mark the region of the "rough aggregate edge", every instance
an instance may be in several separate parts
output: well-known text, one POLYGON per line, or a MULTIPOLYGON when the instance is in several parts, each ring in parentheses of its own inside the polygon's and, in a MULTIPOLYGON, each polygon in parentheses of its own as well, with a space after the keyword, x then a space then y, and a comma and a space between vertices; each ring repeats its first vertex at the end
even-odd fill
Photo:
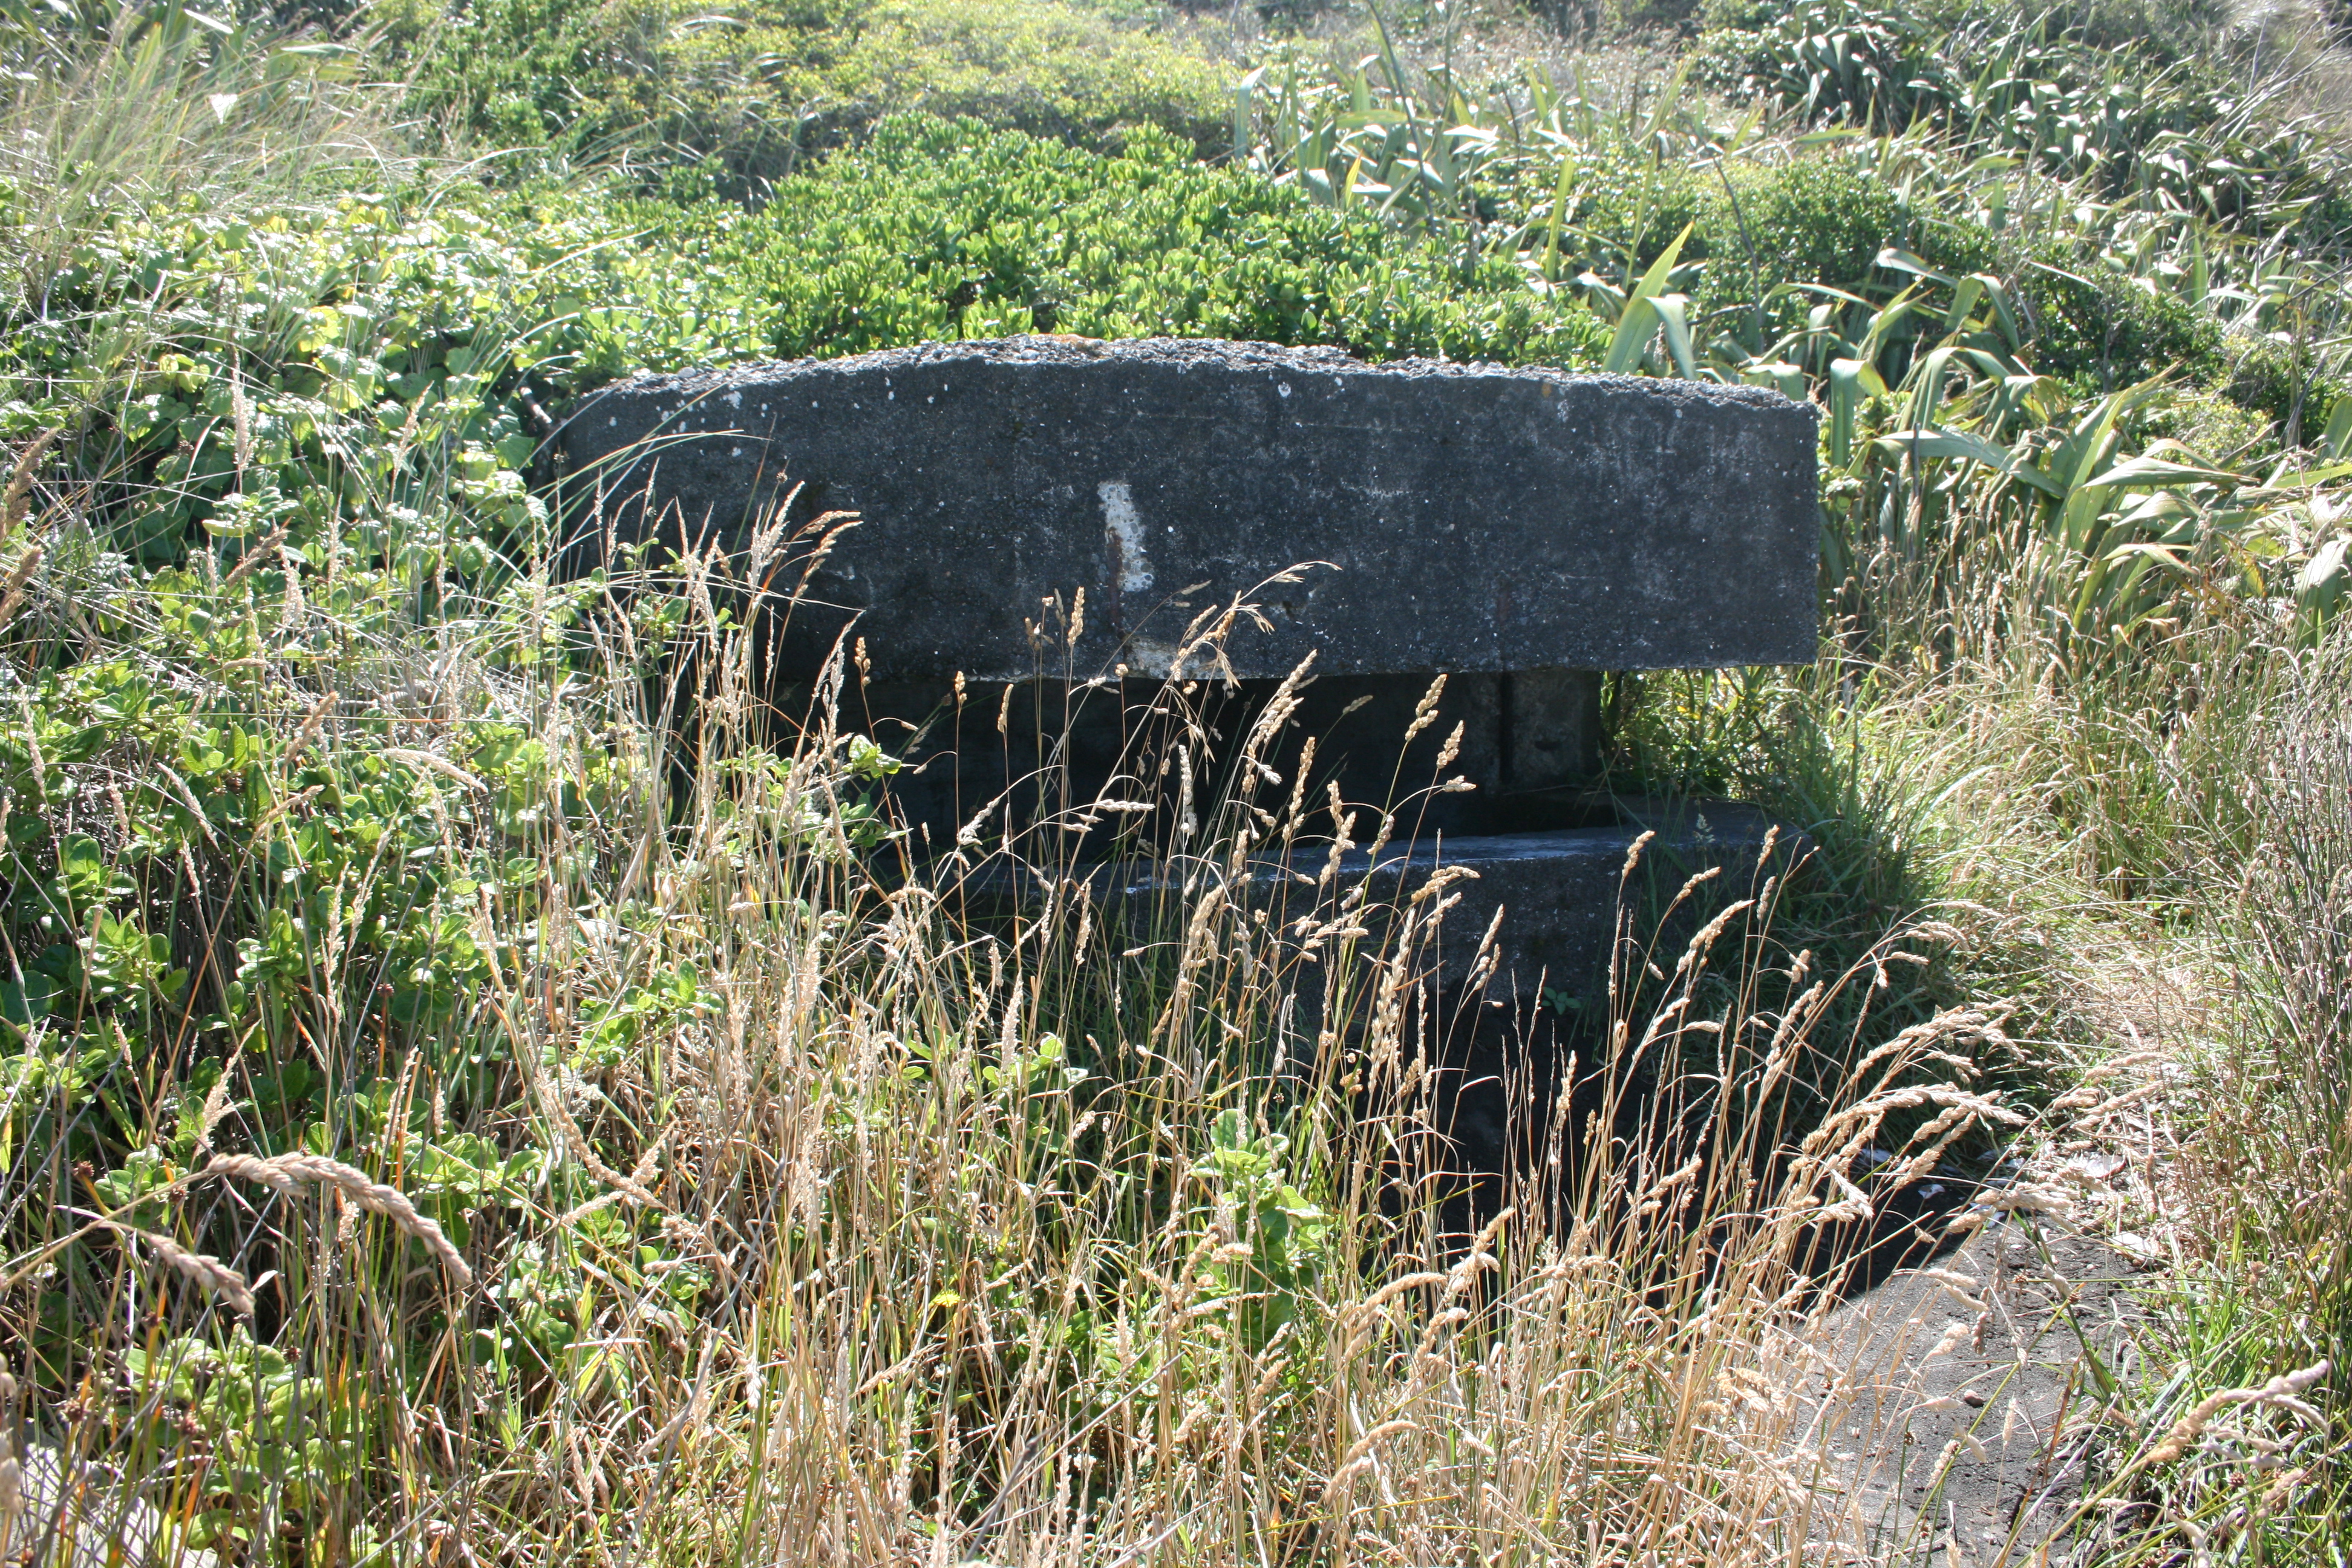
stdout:
POLYGON ((1380 377, 1392 379, 1525 381, 1594 389, 1675 404, 1746 407, 1768 413, 1796 413, 1817 424, 1820 411, 1811 404, 1790 399, 1774 389, 1748 385, 1417 358, 1367 363, 1331 346, 1292 347, 1250 341, 1186 338, 1074 340, 1034 334, 999 339, 934 342, 829 359, 769 360, 667 374, 636 372, 586 395, 582 405, 615 395, 704 397, 779 382, 873 372, 907 373, 966 365, 1128 363, 1380 377))

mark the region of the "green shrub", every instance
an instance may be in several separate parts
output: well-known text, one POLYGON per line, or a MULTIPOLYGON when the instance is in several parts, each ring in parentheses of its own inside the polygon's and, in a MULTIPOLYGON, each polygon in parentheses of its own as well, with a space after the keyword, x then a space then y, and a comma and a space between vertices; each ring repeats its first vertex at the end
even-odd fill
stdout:
POLYGON ((1697 77, 1741 100, 1761 100, 1803 122, 1890 133, 1933 126, 1948 153, 1998 153, 2045 174, 2083 181, 2098 197, 2158 213, 2194 212, 2256 234, 2301 229, 2325 237, 2344 233, 2338 151, 2310 123, 2281 121, 2189 42, 2211 20, 2200 1, 2110 0, 2066 15, 1973 7, 1946 17, 1867 0, 1802 0, 1777 8, 1735 4, 1717 9, 1695 58, 1697 77))
POLYGON ((377 199, 264 218, 238 209, 208 210, 192 197, 169 221, 126 216, 72 247, 32 319, 8 319, 0 358, 0 437, 59 428, 110 543, 153 565, 175 562, 193 541, 211 537, 227 567, 247 544, 284 526, 298 542, 340 518, 385 536, 387 519, 358 515, 402 484, 393 452, 447 447, 459 479, 429 537, 414 533, 371 553, 410 553, 408 570, 429 576, 528 522, 535 510, 518 477, 532 448, 517 408, 496 394, 513 385, 516 367, 484 348, 508 323, 552 308, 563 277, 538 267, 564 240, 599 234, 590 226, 551 226, 521 247, 504 243, 482 216, 453 206, 426 220, 377 199), (153 312, 139 359, 127 366, 107 328, 131 310, 153 312))
MULTIPOLYGON (((1697 172, 1675 163, 1646 168, 1597 163, 1580 170, 1570 220, 1581 266, 1610 275, 1647 267, 1688 226, 1680 258, 1700 269, 1683 283, 1706 310, 1737 312, 1740 334, 1748 334, 1758 303, 1770 332, 1798 325, 1822 296, 1788 285, 1820 285, 1874 301, 1885 301, 1912 280, 1906 275, 1878 267, 1878 257, 1891 247, 1911 251, 1948 274, 1998 270, 1995 237, 1977 224, 1916 213, 1896 190, 1843 159, 1825 153, 1770 165, 1742 162, 1697 172)), ((1501 205, 1532 216, 1548 210, 1554 173, 1539 169, 1539 177, 1506 189, 1501 205)))
POLYGON ((2218 461, 2245 460, 2249 454, 2260 454, 2273 437, 2273 419, 2262 412, 2244 406, 2229 395, 2200 387, 2184 388, 2152 409, 2146 421, 2149 437, 2174 439, 2196 451, 2212 455, 2218 461))
MULTIPOLYGON (((977 123, 908 117, 885 123, 871 142, 781 184, 763 211, 711 231, 700 264, 743 291, 764 350, 787 356, 842 353, 924 341, 1055 330, 1107 339, 1165 333, 1340 345, 1367 359, 1414 354, 1573 365, 1596 362, 1605 331, 1582 306, 1533 291, 1507 258, 1453 258, 1367 212, 1333 210, 1243 170, 1196 164, 1173 137, 1139 132, 1122 153, 1108 156, 977 123)), ((688 250, 706 214, 673 223, 663 243, 688 250)))
POLYGON ((1610 20, 1619 28, 1630 31, 1668 30, 1686 36, 1696 31, 1703 18, 1702 0, 1612 0, 1607 7, 1610 20))
POLYGON ((1783 280, 1801 279, 1862 295, 1885 279, 1876 264, 1880 251, 1907 239, 1907 215, 1893 190, 1842 162, 1815 156, 1766 170, 1745 164, 1708 194, 1699 215, 1709 254, 1717 258, 1709 283, 1709 295, 1760 296, 1783 280))
MULTIPOLYGON (((1693 242, 1712 260, 1704 290, 1707 303, 1718 308, 1769 299, 1776 288, 1788 283, 1815 284, 1874 300, 1890 298, 1911 279, 1879 265, 1880 255, 1892 248, 1912 252, 1949 275, 1998 269, 1998 248, 1993 236, 1976 224, 1922 216, 1890 184, 1843 159, 1822 154, 1769 167, 1737 164, 1698 203, 1693 242)), ((1779 325, 1795 324, 1822 296, 1793 290, 1782 296, 1769 314, 1779 325)))
POLYGON ((2213 319, 2178 296, 2165 293, 2104 263, 2054 251, 2037 258, 2018 279, 2031 309, 2032 363, 2039 371, 2084 387, 2112 390, 2173 368, 2201 383, 2224 374, 2221 328, 2213 319))
POLYGON ((781 183, 768 209, 611 201, 563 188, 498 197, 444 192, 428 212, 383 195, 257 217, 190 194, 170 216, 122 215, 69 247, 36 313, 0 320, 0 437, 63 428, 110 543, 158 566, 209 538, 226 569, 247 543, 285 524, 297 542, 339 516, 372 538, 390 454, 426 439, 448 446, 458 476, 431 534, 384 544, 426 575, 485 560, 534 517, 520 480, 536 444, 523 391, 551 405, 604 376, 768 354, 827 356, 937 339, 1062 330, 1101 338, 1175 333, 1340 345, 1369 358, 1418 353, 1572 365, 1595 362, 1604 329, 1580 304, 1534 291, 1506 258, 1449 257, 1367 213, 1339 214, 1242 171, 1192 163, 1184 143, 1146 128, 1115 156, 980 125, 910 116, 884 123, 868 148, 841 153, 781 183), (109 327, 131 302, 157 332, 128 372, 109 327))
MULTIPOLYGON (((1607 257, 1644 268, 1656 258, 1684 228, 1699 219, 1707 194, 1698 176, 1681 164, 1645 165, 1611 160, 1596 160, 1579 167, 1573 179, 1574 201, 1566 217, 1594 262, 1607 257)), ((1522 173, 1530 176, 1515 194, 1517 205, 1532 216, 1545 213, 1552 201, 1555 171, 1539 167, 1522 173)), ((1696 259, 1705 254, 1705 240, 1695 232, 1685 252, 1696 259)))
POLYGON ((2338 400, 2347 394, 2341 377, 2324 374, 2315 354, 2307 346, 2301 353, 2276 336, 2233 331, 2222 339, 2222 352, 2227 363, 2226 380, 2220 384, 2223 394, 2237 406, 2273 422, 2284 439, 2291 421, 2296 423, 2295 436, 2301 442, 2311 442, 2325 429, 2338 400))
MULTIPOLYGON (((769 79, 777 94, 835 124, 861 127, 893 109, 919 109, 947 118, 969 118, 1084 143, 1117 139, 1130 127, 1155 125, 1206 153, 1230 142, 1230 98, 1223 69, 1147 32, 1117 27, 1092 11, 1034 0, 880 0, 856 17, 847 41, 818 51, 797 69, 776 70, 769 79)), ((745 45, 765 52, 776 47, 757 28, 745 36, 745 45)))

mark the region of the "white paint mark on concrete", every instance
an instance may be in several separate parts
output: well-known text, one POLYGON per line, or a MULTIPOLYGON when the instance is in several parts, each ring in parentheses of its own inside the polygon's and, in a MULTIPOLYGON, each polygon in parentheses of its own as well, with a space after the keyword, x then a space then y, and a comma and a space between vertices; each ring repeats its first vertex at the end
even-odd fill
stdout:
POLYGON ((1150 589, 1154 580, 1144 548, 1144 530, 1129 486, 1125 481, 1105 480, 1097 489, 1104 514, 1107 533, 1116 552, 1119 590, 1124 594, 1150 589))

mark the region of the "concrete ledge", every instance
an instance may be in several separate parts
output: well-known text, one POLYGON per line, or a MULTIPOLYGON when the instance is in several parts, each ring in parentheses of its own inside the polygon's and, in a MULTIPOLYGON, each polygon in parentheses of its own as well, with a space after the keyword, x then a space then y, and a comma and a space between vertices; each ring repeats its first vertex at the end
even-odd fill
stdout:
POLYGON ((587 532, 745 542, 751 525, 796 485, 795 521, 842 509, 863 515, 817 573, 785 638, 784 667, 812 664, 854 618, 881 680, 1015 680, 1046 671, 1165 673, 1191 616, 1242 594, 1262 605, 1270 626, 1231 640, 1233 674, 1276 678, 1314 649, 1329 675, 1714 667, 1811 661, 1816 643, 1815 413, 1759 388, 1419 362, 1368 366, 1334 351, 1174 340, 1112 343, 1018 338, 622 382, 586 401, 563 432, 569 484, 601 490, 587 532), (1087 618, 1074 650, 1042 653, 1024 626, 1055 594, 1067 605, 1084 589, 1087 618), (1262 586, 1277 573, 1311 562, 1302 581, 1262 586))
MULTIPOLYGON (((1754 807, 1730 801, 1622 802, 1618 824, 1536 832, 1448 836, 1384 849, 1377 864, 1361 849, 1343 855, 1337 886, 1341 891, 1369 881, 1363 919, 1374 931, 1444 868, 1471 872, 1444 890, 1459 899, 1444 914, 1423 975, 1444 994, 1471 981, 1482 938, 1501 910, 1495 967, 1487 987, 1495 996, 1533 999, 1540 988, 1601 1005, 1621 919, 1666 908, 1689 877, 1714 868, 1721 873, 1716 887, 1660 931, 1634 931, 1649 956, 1669 968, 1706 913, 1770 875, 1785 876, 1811 852, 1811 841, 1754 807), (1651 835, 1629 876, 1627 856, 1644 832, 1651 835)), ((1252 862, 1237 897, 1273 914, 1278 929, 1337 893, 1316 891, 1328 850, 1303 847, 1289 864, 1273 857, 1252 862)), ((1213 862, 1163 865, 1105 864, 1080 872, 1106 910, 1135 909, 1175 893, 1188 877, 1219 876, 1213 862)), ((963 880, 961 894, 1011 909, 1045 900, 1054 879, 995 859, 963 880)))
MULTIPOLYGON (((1771 872, 1785 873, 1810 846, 1756 808, 1730 802, 1706 801, 1668 805, 1635 804, 1622 825, 1535 832, 1452 837, 1403 852, 1390 850, 1373 877, 1372 903, 1400 902, 1444 867, 1460 868, 1475 874, 1450 889, 1461 900, 1446 914, 1434 952, 1441 988, 1467 980, 1483 936, 1498 910, 1503 911, 1494 988, 1498 995, 1533 995, 1538 985, 1599 1004, 1621 918, 1638 915, 1644 905, 1663 910, 1691 875, 1719 868, 1723 885, 1743 889, 1767 873, 1758 868, 1771 841, 1771 872), (1638 837, 1653 833, 1629 876, 1627 859, 1638 837)), ((1684 919, 1661 934, 1643 929, 1633 933, 1646 948, 1657 935, 1660 948, 1650 955, 1669 969, 1697 922, 1684 919)))
MULTIPOLYGON (((1746 888, 1772 840, 1772 870, 1784 873, 1810 846, 1759 811, 1733 802, 1706 801, 1672 805, 1633 804, 1621 825, 1523 833, 1458 836, 1385 853, 1376 870, 1360 855, 1343 858, 1342 879, 1371 871, 1370 907, 1400 904, 1444 867, 1474 873, 1447 890, 1461 900, 1445 916, 1433 954, 1441 990, 1468 980, 1483 937, 1498 910, 1503 912, 1493 989, 1497 995, 1533 996, 1538 986, 1600 1003, 1621 917, 1638 914, 1645 901, 1662 910, 1691 875, 1719 868, 1724 885, 1746 888), (1644 832, 1654 833, 1629 877, 1626 861, 1635 841, 1644 832)), ((1696 922, 1683 921, 1663 934, 1661 962, 1669 966, 1696 922)), ((1647 946, 1654 933, 1645 930, 1633 933, 1647 946)))

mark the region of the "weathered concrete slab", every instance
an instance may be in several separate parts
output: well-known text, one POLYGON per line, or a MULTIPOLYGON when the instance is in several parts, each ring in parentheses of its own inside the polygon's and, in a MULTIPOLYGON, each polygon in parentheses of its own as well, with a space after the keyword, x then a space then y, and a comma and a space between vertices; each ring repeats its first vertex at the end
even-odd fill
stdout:
MULTIPOLYGON (((1003 686, 971 688, 978 695, 960 707, 938 681, 877 681, 856 686, 840 700, 844 721, 877 736, 905 765, 891 791, 902 817, 942 846, 992 797, 1003 797, 987 815, 991 827, 1008 831, 1063 805, 1075 816, 1108 789, 1119 799, 1150 798, 1163 807, 1157 827, 1182 816, 1179 780, 1160 764, 1189 739, 1197 808, 1228 791, 1233 753, 1264 712, 1277 682, 1253 678, 1229 689, 1213 681, 1182 704, 1191 724, 1171 720, 1162 680, 1133 678, 1097 684, 1042 680, 1021 683, 1008 704, 1003 686)), ((1449 675, 1426 723, 1414 722, 1433 685, 1427 675, 1318 677, 1296 694, 1296 711, 1259 752, 1282 784, 1257 789, 1260 805, 1278 806, 1307 770, 1304 801, 1319 807, 1332 788, 1369 823, 1393 808, 1420 834, 1484 833, 1588 819, 1587 802, 1552 798, 1591 782, 1601 765, 1599 679, 1578 671, 1449 675), (1465 781, 1467 791, 1433 792, 1445 780, 1465 781)), ((803 692, 784 693, 786 709, 796 711, 803 692)))
MULTIPOLYGON (((1496 994, 1533 994, 1538 985, 1598 1004, 1603 1000, 1610 958, 1622 918, 1648 908, 1663 910, 1690 876, 1718 868, 1727 884, 1744 887, 1759 879, 1769 845, 1769 871, 1784 873, 1810 847, 1752 807, 1720 800, 1670 803, 1639 801, 1623 804, 1624 822, 1617 825, 1535 832, 1455 836, 1390 849, 1375 866, 1360 851, 1343 858, 1342 877, 1368 877, 1373 888, 1367 907, 1400 907, 1433 876, 1448 867, 1473 873, 1451 890, 1460 895, 1432 949, 1433 977, 1442 989, 1462 984, 1471 976, 1482 939, 1499 910, 1510 917, 1497 929, 1496 994), (1628 854, 1643 833, 1651 834, 1629 876, 1628 854)), ((1664 961, 1678 956, 1687 929, 1665 933, 1664 961)), ((1646 946, 1656 933, 1643 929, 1636 933, 1646 946)))
POLYGON ((1891 1568, 2016 1568, 2061 1561, 2080 1538, 2076 1506, 2096 1478, 2092 1468, 2102 1432, 2094 1363, 2112 1367, 2126 1351, 2147 1309, 2134 1298, 2132 1260, 2065 1221, 2044 1218, 2032 1232, 2003 1215, 1943 1256, 1932 1249, 1961 1195, 1954 1192, 1920 1228, 1912 1265, 1885 1282, 1841 1304, 1811 1328, 1805 1357, 1818 1371, 1801 1381, 1805 1464, 1820 1464, 1840 1506, 1823 1508, 1811 1527, 1823 1561, 1878 1562, 1891 1568))
POLYGON ((1049 671, 1164 673, 1192 613, 1242 593, 1264 605, 1271 628, 1236 636, 1228 651, 1238 677, 1279 677, 1314 648, 1326 674, 1683 668, 1810 661, 1815 651, 1815 423, 1811 409, 1760 389, 1423 362, 1367 366, 1336 351, 1171 340, 1111 343, 1021 338, 622 382, 586 402, 566 427, 568 473, 603 486, 602 526, 736 541, 795 484, 799 520, 838 509, 863 514, 810 582, 821 606, 794 613, 784 658, 813 658, 856 616, 878 680, 1013 680, 1049 671), (1068 605, 1085 590, 1085 626, 1074 647, 1042 656, 1024 626, 1050 595, 1068 605), (1327 563, 1300 580, 1254 592, 1271 576, 1304 563, 1327 563))
MULTIPOLYGON (((1811 852, 1811 841, 1749 806, 1730 801, 1633 799, 1618 803, 1619 821, 1587 827, 1505 834, 1439 835, 1386 845, 1377 861, 1363 848, 1342 854, 1336 886, 1343 891, 1365 885, 1359 921, 1376 933, 1437 875, 1450 875, 1452 901, 1433 937, 1423 934, 1418 977, 1444 994, 1458 994, 1478 975, 1482 942, 1492 925, 1496 936, 1486 988, 1496 996, 1532 996, 1540 988, 1597 1005, 1604 1001, 1612 955, 1621 935, 1632 935, 1652 959, 1669 963, 1717 901, 1747 891, 1768 876, 1785 876, 1811 852), (1640 923, 1666 910, 1691 876, 1717 871, 1722 887, 1682 909, 1662 930, 1640 923)), ((1234 897, 1268 910, 1278 931, 1340 895, 1317 884, 1328 851, 1319 845, 1288 860, 1274 855, 1252 860, 1234 897)), ((1122 919, 1202 876, 1223 877, 1217 860, 1095 865, 1086 872, 1097 903, 1122 919)), ((1013 905, 1041 901, 1059 873, 1004 860, 985 862, 964 882, 964 894, 1013 905)))

